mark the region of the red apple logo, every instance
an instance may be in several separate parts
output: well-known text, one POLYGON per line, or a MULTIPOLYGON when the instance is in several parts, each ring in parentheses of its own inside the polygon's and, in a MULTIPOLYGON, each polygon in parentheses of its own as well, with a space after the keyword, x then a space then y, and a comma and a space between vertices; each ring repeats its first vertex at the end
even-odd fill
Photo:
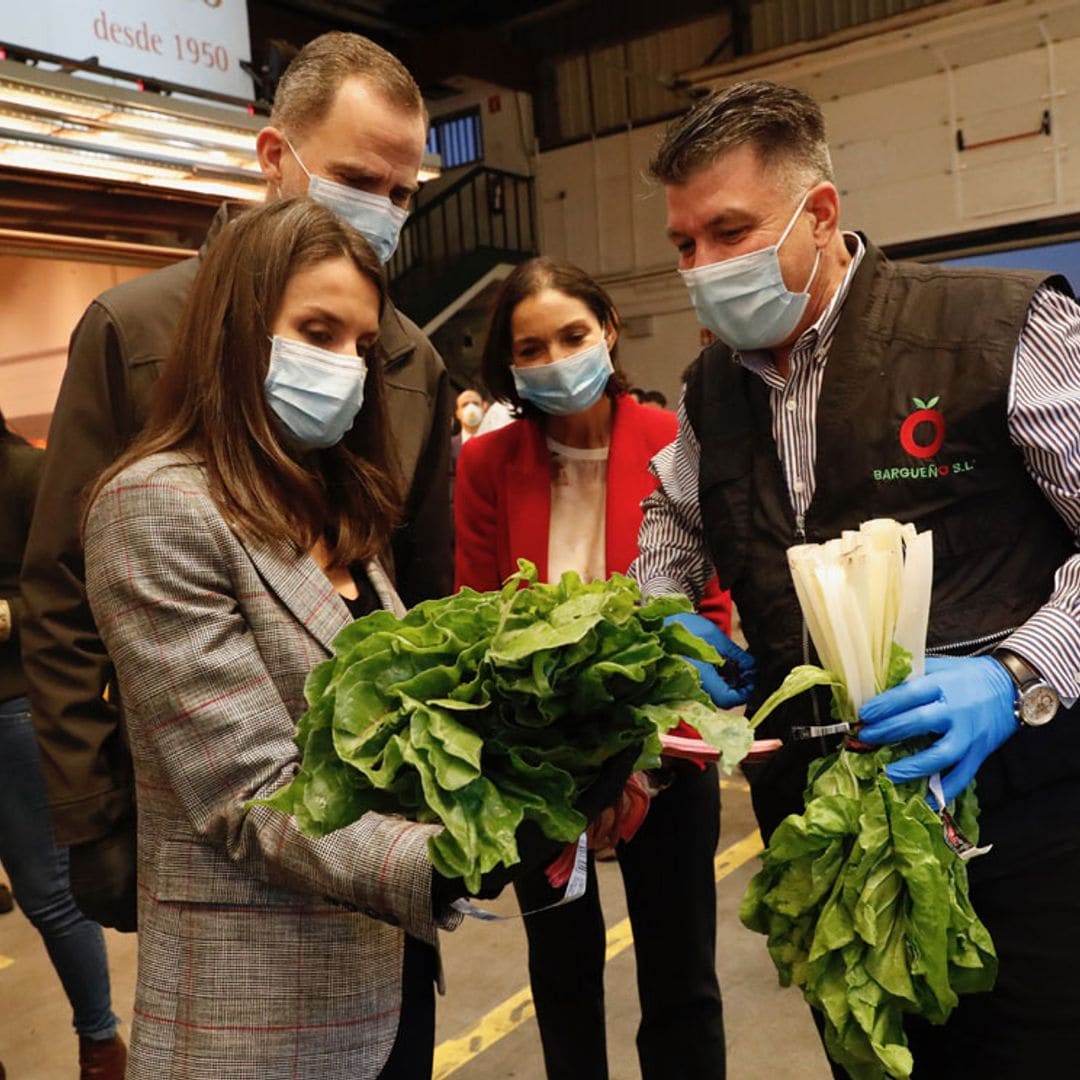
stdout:
POLYGON ((945 435, 945 424, 943 414, 935 408, 941 398, 936 396, 926 402, 917 397, 912 399, 917 408, 903 422, 900 429, 900 441, 903 448, 908 454, 921 459, 930 458, 936 455, 942 447, 945 435), (931 425, 933 434, 929 443, 921 444, 916 441, 915 435, 920 426, 925 424, 931 425))

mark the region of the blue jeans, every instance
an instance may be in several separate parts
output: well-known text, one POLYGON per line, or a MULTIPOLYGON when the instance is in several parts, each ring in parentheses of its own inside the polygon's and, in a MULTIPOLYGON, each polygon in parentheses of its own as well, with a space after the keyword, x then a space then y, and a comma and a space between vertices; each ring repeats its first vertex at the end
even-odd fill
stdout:
POLYGON ((22 910, 42 936, 53 965, 73 1009, 73 1025, 80 1036, 107 1040, 115 1034, 118 1018, 112 1013, 108 965, 102 928, 85 917, 76 906, 69 886, 67 849, 54 847, 37 742, 31 723, 28 702, 22 697, 0 702, 0 861, 10 878, 14 895, 22 910))

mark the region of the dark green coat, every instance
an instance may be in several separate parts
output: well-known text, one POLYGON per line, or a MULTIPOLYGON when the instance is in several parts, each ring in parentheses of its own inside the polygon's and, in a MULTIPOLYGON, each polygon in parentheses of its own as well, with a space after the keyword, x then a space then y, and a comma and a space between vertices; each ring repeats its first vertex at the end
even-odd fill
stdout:
POLYGON ((0 643, 0 702, 23 695, 25 690, 19 651, 23 604, 19 591, 19 571, 28 534, 44 456, 42 452, 18 440, 0 435, 0 599, 8 601, 11 610, 12 630, 9 639, 0 643))

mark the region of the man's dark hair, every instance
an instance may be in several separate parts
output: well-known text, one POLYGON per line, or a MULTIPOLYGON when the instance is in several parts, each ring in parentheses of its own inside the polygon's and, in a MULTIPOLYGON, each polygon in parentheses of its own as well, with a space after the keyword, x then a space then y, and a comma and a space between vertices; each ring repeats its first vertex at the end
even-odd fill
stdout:
POLYGON ((709 165, 726 153, 748 144, 754 147, 764 167, 778 167, 790 174, 784 179, 796 191, 823 180, 833 180, 823 115, 817 101, 801 91, 762 80, 741 82, 707 95, 668 127, 650 164, 650 174, 664 184, 682 184, 699 169, 709 165))
POLYGON ((641 403, 654 403, 663 408, 667 408, 667 399, 665 394, 658 390, 647 390, 642 392, 641 403))

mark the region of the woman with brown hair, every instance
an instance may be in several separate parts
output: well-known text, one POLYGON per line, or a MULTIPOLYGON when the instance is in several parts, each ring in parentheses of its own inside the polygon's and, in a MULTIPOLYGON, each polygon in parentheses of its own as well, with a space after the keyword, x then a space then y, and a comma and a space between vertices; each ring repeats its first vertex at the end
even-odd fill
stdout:
POLYGON ((269 796, 298 770, 295 725, 305 708, 303 681, 350 619, 380 607, 402 611, 382 562, 399 509, 385 421, 383 376, 376 338, 386 296, 381 266, 366 240, 328 210, 308 200, 281 200, 250 211, 227 226, 200 267, 143 434, 95 486, 85 521, 87 584, 94 617, 115 666, 134 763, 138 813, 139 963, 128 1078, 417 1077, 431 1072, 437 929, 457 922, 434 913, 427 840, 433 828, 375 814, 318 841, 300 834, 291 818, 247 802, 269 796))
MULTIPOLYGON (((629 394, 615 354, 620 320, 608 294, 578 267, 548 258, 535 258, 514 268, 498 295, 483 356, 483 376, 492 395, 515 409, 520 419, 499 430, 470 440, 463 448, 458 465, 455 505, 457 585, 493 589, 524 557, 537 565, 541 581, 556 581, 568 570, 588 581, 625 571, 636 555, 642 500, 656 487, 648 462, 676 436, 676 415, 637 404, 629 394)), ((719 791, 715 764, 703 770, 688 762, 674 762, 654 784, 661 787, 636 834, 615 844, 634 934, 642 1018, 637 1043, 644 1080, 723 1077, 725 1057, 721 1000, 715 972, 715 893, 713 861, 719 833, 719 791)), ((603 984, 605 929, 591 856, 588 891, 576 903, 528 914, 529 969, 548 1076, 553 1080, 604 1080, 607 1076, 603 984)), ((714 622, 693 614, 674 618, 697 620, 696 630, 738 663, 750 660, 725 637, 730 609, 714 578, 701 608, 714 622)), ((543 873, 522 874, 514 884, 523 911, 549 906, 557 897, 543 873)), ((743 691, 729 690, 729 705, 744 699, 743 691)), ((702 676, 724 685, 717 671, 709 669, 702 676)))

